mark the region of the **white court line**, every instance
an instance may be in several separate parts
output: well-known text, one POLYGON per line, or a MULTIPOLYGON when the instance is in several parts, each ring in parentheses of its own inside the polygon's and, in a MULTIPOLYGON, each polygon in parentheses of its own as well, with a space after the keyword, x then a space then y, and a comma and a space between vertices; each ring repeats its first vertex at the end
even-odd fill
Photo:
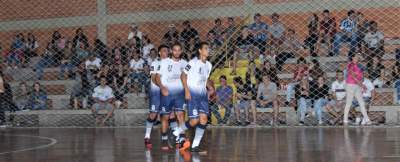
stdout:
POLYGON ((38 136, 22 135, 4 135, 6 136, 23 137, 33 138, 37 138, 52 141, 49 144, 43 145, 38 146, 29 148, 22 149, 11 151, 4 152, 0 152, 0 155, 2 155, 6 154, 22 152, 27 151, 36 150, 45 148, 50 147, 53 145, 55 145, 57 142, 57 140, 53 138, 38 136))

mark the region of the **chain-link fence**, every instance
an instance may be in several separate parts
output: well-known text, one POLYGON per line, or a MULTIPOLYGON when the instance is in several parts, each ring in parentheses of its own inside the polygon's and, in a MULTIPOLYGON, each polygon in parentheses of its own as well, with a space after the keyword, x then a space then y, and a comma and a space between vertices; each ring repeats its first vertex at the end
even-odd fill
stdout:
POLYGON ((116 126, 128 126, 143 125, 149 111, 149 101, 153 97, 150 91, 152 63, 160 58, 158 48, 162 43, 169 46, 178 41, 182 46, 182 59, 189 60, 196 56, 198 44, 203 40, 209 43, 213 68, 210 78, 214 85, 215 93, 209 94, 210 124, 215 125, 246 126, 251 125, 291 125, 398 124, 398 115, 400 100, 400 2, 395 0, 354 1, 338 0, 327 1, 295 0, 219 0, 215 1, 191 0, 150 1, 108 0, 58 1, 40 0, 34 2, 26 0, 16 1, 7 0, 0 2, 0 46, 2 74, 0 88, 1 112, 6 112, 1 118, 2 122, 15 126, 93 126, 97 125, 116 126))

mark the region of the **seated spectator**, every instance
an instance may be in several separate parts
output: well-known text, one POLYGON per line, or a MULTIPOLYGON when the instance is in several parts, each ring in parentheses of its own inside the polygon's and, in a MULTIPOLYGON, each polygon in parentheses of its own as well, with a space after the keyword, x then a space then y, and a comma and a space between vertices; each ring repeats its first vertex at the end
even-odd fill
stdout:
POLYGON ((225 109, 225 113, 224 118, 223 118, 218 110, 214 110, 213 112, 216 117, 218 121, 218 124, 227 124, 227 122, 231 115, 233 100, 233 91, 232 87, 227 84, 227 80, 226 76, 223 75, 219 77, 220 82, 220 86, 216 89, 216 97, 217 105, 219 109, 225 109))
POLYGON ((281 71, 282 70, 282 66, 285 62, 287 59, 291 58, 295 58, 295 57, 300 55, 301 53, 302 46, 298 38, 297 37, 294 29, 288 29, 288 30, 285 35, 285 37, 282 37, 282 43, 280 53, 275 57, 277 70, 281 71))
POLYGON ((216 35, 213 30, 212 30, 208 32, 207 35, 206 40, 207 42, 210 46, 210 53, 213 54, 211 53, 216 52, 217 48, 219 48, 222 44, 222 42, 219 42, 217 38, 216 39, 216 35))
POLYGON ((88 79, 88 73, 86 69, 85 70, 85 65, 84 63, 80 63, 78 67, 75 76, 75 83, 73 87, 72 86, 71 96, 73 104, 73 108, 75 109, 79 109, 80 107, 84 109, 86 109, 88 104, 88 98, 92 92, 92 91, 94 87, 91 87, 91 86, 88 79))
POLYGON ((292 99, 295 98, 295 88, 298 83, 303 79, 308 79, 309 73, 309 68, 305 59, 306 58, 300 57, 297 61, 297 65, 298 65, 294 72, 294 76, 292 81, 289 84, 288 82, 286 93, 286 105, 291 105, 293 104, 292 99))
POLYGON ((318 50, 317 45, 319 38, 319 32, 320 34, 319 27, 319 18, 317 14, 315 13, 313 13, 311 17, 309 19, 307 27, 308 29, 308 35, 304 42, 306 48, 307 46, 308 50, 309 48, 310 56, 315 57, 319 56, 318 55, 318 50))
POLYGON ((262 82, 262 78, 264 74, 267 74, 270 78, 271 82, 275 83, 279 88, 279 83, 280 81, 277 75, 277 71, 274 65, 271 64, 270 61, 266 60, 267 61, 264 61, 261 67, 256 69, 256 73, 257 81, 262 82))
POLYGON ((383 70, 382 70, 380 75, 378 79, 377 77, 374 81, 373 79, 372 82, 375 88, 386 88, 390 87, 390 83, 392 83, 387 79, 386 74, 385 72, 387 71, 383 70))
POLYGON ((127 85, 128 81, 128 76, 124 69, 123 65, 118 65, 117 70, 116 68, 116 73, 117 74, 113 75, 113 81, 114 93, 116 101, 116 107, 117 109, 121 106, 122 102, 123 104, 124 96, 128 91, 127 85))
POLYGON ((274 112, 272 123, 272 125, 274 125, 278 122, 279 106, 277 97, 278 95, 278 90, 277 85, 273 82, 271 82, 270 77, 269 75, 265 73, 262 78, 264 78, 262 80, 263 82, 259 84, 257 92, 257 102, 258 106, 256 107, 267 108, 273 108, 273 114, 274 112))
POLYGON ((34 83, 32 92, 30 94, 30 105, 29 105, 32 110, 43 110, 47 109, 48 105, 47 104, 47 93, 42 88, 39 82, 35 82, 37 83, 34 83))
POLYGON ((325 84, 325 80, 323 76, 319 76, 317 80, 317 83, 313 84, 313 86, 311 90, 311 95, 314 100, 314 108, 316 116, 318 121, 318 125, 322 125, 323 124, 322 117, 322 109, 328 104, 329 90, 329 86, 325 84))
POLYGON ((236 46, 236 51, 234 52, 233 61, 232 71, 232 75, 236 75, 236 68, 237 60, 240 59, 248 59, 249 57, 250 47, 251 49, 254 44, 254 40, 252 34, 251 36, 247 27, 243 27, 242 32, 241 30, 241 35, 237 38, 235 46, 236 46))
POLYGON ((239 125, 246 125, 250 124, 249 118, 249 114, 250 102, 252 98, 252 90, 250 85, 244 84, 244 83, 241 77, 235 77, 233 81, 233 83, 237 90, 235 96, 237 103, 235 106, 236 122, 239 125), (242 122, 240 118, 240 111, 241 109, 245 111, 245 120, 242 124, 242 122))
POLYGON ((350 10, 347 14, 348 17, 341 21, 340 26, 340 32, 336 33, 333 45, 333 55, 337 56, 339 53, 341 46, 342 42, 350 42, 350 50, 348 55, 350 59, 352 53, 353 55, 356 50, 358 41, 357 30, 356 13, 352 10, 350 10))
POLYGON ((73 46, 71 42, 67 42, 66 44, 67 44, 63 54, 63 56, 61 60, 61 64, 60 69, 59 79, 62 80, 66 78, 70 78, 72 76, 74 65, 76 63, 71 62, 73 61, 74 54, 73 50, 74 52, 73 46))
POLYGON ((24 51, 25 41, 24 37, 22 33, 20 33, 16 35, 11 45, 11 50, 7 57, 8 66, 17 69, 19 64, 24 62, 23 58, 24 59, 25 58, 24 51))
POLYGON ((396 61, 395 65, 394 65, 392 73, 392 77, 394 82, 394 88, 396 89, 397 99, 397 104, 399 104, 400 106, 400 61, 396 61))
POLYGON ((0 105, 1 103, 0 112, 0 125, 5 125, 6 121, 5 111, 15 111, 16 109, 16 108, 13 102, 13 96, 12 92, 11 87, 6 81, 2 72, 0 72, 0 105))
POLYGON ((264 22, 262 22, 261 18, 261 14, 257 13, 254 16, 254 23, 250 25, 249 29, 250 29, 251 34, 254 36, 255 40, 255 45, 260 49, 260 53, 265 55, 266 48, 267 46, 267 42, 269 38, 268 24, 264 22))
MULTIPOLYGON (((114 72, 112 68, 111 70, 112 65, 111 68, 109 65, 105 65, 100 68, 100 69, 97 73, 95 78, 98 82, 103 75, 104 76, 105 76, 107 81, 107 85, 113 85, 113 78, 114 72)), ((97 86, 99 83, 99 81, 98 83, 97 86)))
POLYGON ((92 96, 94 101, 94 103, 92 107, 92 112, 96 120, 96 125, 99 124, 104 125, 104 124, 113 114, 113 112, 115 108, 113 104, 114 100, 114 96, 112 88, 111 88, 107 85, 107 81, 106 77, 102 76, 100 80, 100 85, 95 88, 92 96), (105 118, 101 121, 101 117, 97 115, 98 111, 102 110, 103 109, 107 110, 107 114, 105 118))
POLYGON ((342 117, 343 113, 343 109, 345 105, 346 89, 345 91, 346 85, 346 84, 344 80, 344 75, 342 71, 337 71, 336 74, 336 80, 332 83, 330 91, 331 97, 331 98, 330 102, 326 105, 326 109, 327 111, 333 118, 330 122, 331 125, 335 125, 342 117))
POLYGON ((253 126, 257 125, 256 124, 257 118, 256 106, 257 94, 258 86, 260 81, 258 79, 257 81, 256 65, 254 62, 250 62, 249 65, 248 69, 245 75, 245 85, 248 85, 249 89, 250 87, 251 92, 250 97, 251 95, 250 107, 251 107, 253 122, 250 124, 253 126))
POLYGON ((238 28, 236 24, 235 19, 234 17, 228 17, 228 27, 226 28, 225 29, 222 34, 224 35, 224 40, 229 40, 227 39, 234 40, 235 40, 239 34, 238 33, 234 34, 237 29, 238 28))
POLYGON ((373 21, 371 23, 370 21, 370 26, 368 31, 363 39, 366 45, 365 45, 367 49, 366 50, 369 57, 372 57, 377 56, 382 57, 384 54, 384 36, 383 32, 379 31, 377 22, 373 21))
POLYGON ((314 59, 311 62, 311 63, 309 67, 310 71, 309 69, 309 77, 310 81, 317 81, 318 77, 322 77, 321 76, 325 77, 326 74, 325 73, 321 68, 320 63, 319 64, 318 60, 314 59))
POLYGON ((324 10, 323 13, 323 17, 320 23, 320 28, 321 44, 326 44, 327 48, 328 46, 329 56, 333 56, 332 44, 334 41, 334 37, 336 34, 336 19, 333 17, 331 17, 330 12, 329 10, 324 10))
MULTIPOLYGON (((376 56, 375 56, 371 58, 371 61, 368 61, 367 66, 367 71, 371 80, 372 82, 381 76, 381 73, 385 68, 380 57, 376 56)), ((368 59, 367 59, 365 60, 370 60, 368 59)))
POLYGON ((357 52, 366 53, 365 49, 364 51, 363 49, 365 45, 365 43, 364 39, 366 34, 367 34, 368 30, 370 27, 370 21, 364 17, 364 14, 360 12, 357 12, 357 30, 358 42, 357 46, 358 50, 357 52))
POLYGON ((282 42, 283 44, 283 39, 284 33, 286 30, 285 26, 283 24, 280 20, 279 18, 279 14, 275 13, 274 13, 271 15, 272 23, 270 26, 269 31, 271 34, 271 46, 272 54, 276 56, 279 52, 281 47, 282 42))
POLYGON ((133 83, 135 92, 139 93, 142 89, 142 86, 145 85, 146 75, 145 77, 144 70, 144 65, 145 61, 144 60, 140 58, 139 54, 137 51, 133 51, 133 57, 130 62, 130 71, 131 83, 133 83))
MULTIPOLYGON (((184 51, 191 51, 190 44, 193 40, 199 37, 199 34, 197 30, 191 26, 190 22, 188 21, 184 21, 183 24, 184 28, 180 36, 183 42, 184 46, 184 51)), ((189 52, 184 52, 187 53, 189 52)))
POLYGON ((157 50, 153 48, 153 49, 150 50, 149 57, 145 60, 145 64, 150 65, 152 64, 152 62, 157 60, 158 59, 158 55, 157 50))
POLYGON ((99 39, 96 38, 94 44, 93 54, 97 56, 100 60, 104 60, 103 64, 108 64, 108 65, 112 64, 111 59, 109 58, 110 56, 108 54, 108 49, 105 43, 104 43, 99 39))
MULTIPOLYGON (((50 42, 51 46, 51 48, 54 52, 54 57, 53 64, 54 66, 59 65, 63 54, 63 51, 66 45, 66 40, 61 34, 59 31, 54 31, 52 37, 52 38, 50 42)), ((81 42, 79 43, 83 44, 83 42, 81 42)))
POLYGON ((87 60, 85 62, 85 68, 88 70, 96 70, 94 71, 100 70, 102 61, 93 54, 91 54, 87 60))
POLYGON ((179 40, 179 33, 176 28, 175 24, 171 24, 168 26, 168 30, 167 33, 164 34, 162 42, 165 44, 169 45, 169 46, 173 44, 174 42, 178 42, 179 40))
POLYGON ((29 104, 29 98, 30 96, 29 91, 25 82, 21 82, 14 96, 14 100, 19 110, 25 110, 30 109, 29 104))
POLYGON ((73 62, 76 67, 77 65, 77 64, 81 62, 86 60, 90 54, 89 50, 86 48, 85 48, 84 44, 80 42, 78 47, 74 49, 75 51, 75 55, 74 60, 73 62))
POLYGON ((87 37, 84 33, 83 29, 82 28, 78 28, 75 33, 75 35, 72 41, 74 49, 75 48, 76 48, 80 46, 80 42, 81 44, 82 42, 85 49, 89 48, 89 42, 87 37))
POLYGON ((132 23, 130 27, 130 31, 128 35, 128 40, 129 40, 135 37, 139 38, 141 40, 143 36, 143 33, 137 29, 140 27, 135 23, 132 23))
POLYGON ((41 80, 43 76, 44 70, 46 68, 50 66, 55 64, 55 62, 54 62, 56 58, 57 57, 55 52, 51 46, 52 46, 51 43, 48 43, 47 48, 45 50, 44 55, 43 53, 39 61, 35 66, 36 76, 38 80, 41 80))
POLYGON ((297 114, 300 116, 299 121, 299 125, 304 125, 305 116, 307 112, 307 108, 311 106, 311 92, 310 85, 311 85, 308 79, 307 78, 303 78, 299 81, 301 82, 295 86, 295 97, 297 101, 298 107, 297 114))
POLYGON ((217 18, 214 22, 214 27, 209 31, 215 34, 215 40, 220 44, 222 44, 223 40, 224 41, 223 37, 224 27, 222 25, 222 20, 219 18, 217 18))
POLYGON ((127 53, 127 49, 122 43, 120 38, 116 38, 114 41, 114 44, 111 51, 111 57, 110 59, 113 64, 121 64, 126 65, 129 61, 128 55, 127 53))
POLYGON ((154 44, 152 44, 150 39, 146 36, 144 36, 143 39, 143 44, 142 53, 143 59, 147 59, 149 57, 151 50, 155 48, 154 44))
POLYGON ((39 45, 39 44, 36 38, 32 33, 28 33, 27 40, 25 44, 25 52, 24 50, 25 56, 25 60, 26 62, 24 63, 28 63, 30 59, 30 58, 35 57, 37 56, 37 52, 39 45))

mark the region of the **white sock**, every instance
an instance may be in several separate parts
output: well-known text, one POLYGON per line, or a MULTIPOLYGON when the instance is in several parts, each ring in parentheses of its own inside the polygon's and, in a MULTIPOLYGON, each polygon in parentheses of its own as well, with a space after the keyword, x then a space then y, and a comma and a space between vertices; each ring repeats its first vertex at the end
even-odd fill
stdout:
POLYGON ((148 149, 146 152, 145 150, 146 157, 146 161, 148 162, 152 162, 153 161, 152 158, 151 153, 148 149))
POLYGON ((198 146, 199 146, 201 140, 204 134, 205 130, 204 128, 200 128, 198 125, 196 128, 195 135, 192 146, 192 148, 194 148, 198 146))
POLYGON ((177 122, 173 121, 175 122, 171 122, 170 125, 170 126, 172 130, 176 130, 177 126, 178 128, 177 122))
POLYGON ((145 138, 150 139, 150 137, 153 125, 153 122, 146 121, 146 127, 145 138))

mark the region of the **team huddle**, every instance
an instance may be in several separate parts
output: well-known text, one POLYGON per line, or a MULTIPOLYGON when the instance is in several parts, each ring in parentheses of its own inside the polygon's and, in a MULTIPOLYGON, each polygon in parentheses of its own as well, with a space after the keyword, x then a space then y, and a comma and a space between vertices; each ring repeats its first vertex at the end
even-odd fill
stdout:
POLYGON ((188 62, 181 58, 182 52, 182 46, 179 44, 172 45, 172 53, 169 58, 169 47, 165 45, 161 45, 158 49, 159 53, 159 60, 155 61, 151 64, 151 73, 150 104, 149 106, 150 112, 146 121, 145 146, 150 149, 152 145, 150 138, 152 127, 160 115, 161 127, 161 149, 166 151, 172 148, 171 142, 169 142, 171 138, 175 139, 176 147, 183 151, 189 149, 193 152, 201 152, 199 145, 206 129, 209 111, 208 104, 208 94, 214 90, 208 81, 212 68, 211 63, 207 61, 209 53, 209 45, 205 42, 201 42, 198 47, 198 55, 188 62), (195 135, 193 141, 190 141, 185 132, 191 129, 195 129, 195 135), (190 120, 185 121, 185 114, 186 110, 190 120))

